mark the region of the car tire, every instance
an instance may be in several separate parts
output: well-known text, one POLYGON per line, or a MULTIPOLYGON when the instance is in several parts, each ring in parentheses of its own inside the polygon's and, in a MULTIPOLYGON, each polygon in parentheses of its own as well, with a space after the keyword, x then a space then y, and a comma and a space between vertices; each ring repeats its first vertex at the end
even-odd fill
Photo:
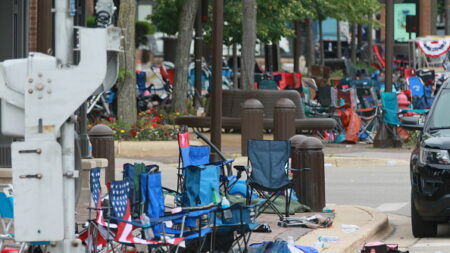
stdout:
POLYGON ((433 222, 425 221, 421 218, 415 206, 413 197, 411 195, 411 216, 412 232, 414 236, 414 237, 418 238, 429 237, 435 237, 437 233, 437 223, 433 222))

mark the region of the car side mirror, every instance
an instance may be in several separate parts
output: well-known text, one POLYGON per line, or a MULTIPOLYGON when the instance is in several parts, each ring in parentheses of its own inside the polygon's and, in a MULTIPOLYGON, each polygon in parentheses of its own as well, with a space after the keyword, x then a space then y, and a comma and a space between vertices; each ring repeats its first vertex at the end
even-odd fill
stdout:
POLYGON ((422 131, 424 127, 423 123, 420 118, 421 117, 403 117, 402 120, 400 127, 406 130, 411 131, 417 130, 422 131))

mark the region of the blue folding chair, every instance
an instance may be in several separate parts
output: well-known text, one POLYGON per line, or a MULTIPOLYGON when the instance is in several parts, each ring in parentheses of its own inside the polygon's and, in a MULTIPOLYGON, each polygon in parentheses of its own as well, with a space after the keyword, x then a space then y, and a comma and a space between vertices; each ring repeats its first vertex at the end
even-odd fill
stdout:
POLYGON ((133 164, 127 163, 123 165, 123 180, 128 181, 130 186, 130 198, 133 218, 139 218, 142 213, 142 204, 140 190, 140 175, 143 173, 148 173, 153 170, 158 171, 160 166, 156 165, 146 165, 143 163, 135 163, 133 164))
POLYGON ((264 201, 259 207, 257 216, 270 206, 282 221, 285 217, 273 203, 279 196, 283 195, 286 197, 285 204, 285 216, 288 217, 293 188, 293 184, 288 175, 288 171, 292 170, 289 165, 290 147, 289 141, 265 140, 248 140, 248 155, 250 168, 245 166, 234 166, 240 173, 247 172, 247 184, 248 188, 247 197, 247 204, 249 204, 254 190, 264 201))
POLYGON ((161 172, 154 172, 152 173, 145 173, 141 174, 141 193, 145 208, 145 213, 150 220, 170 219, 172 217, 170 224, 173 225, 169 227, 167 222, 158 224, 154 224, 152 232, 158 238, 163 238, 165 233, 177 237, 183 237, 188 247, 193 241, 198 240, 204 243, 205 237, 212 232, 212 226, 211 213, 215 210, 215 206, 208 206, 191 209, 186 207, 181 207, 181 211, 175 214, 169 214, 165 212, 163 190, 161 182, 161 172))
POLYGON ((35 247, 39 247, 41 245, 45 246, 48 242, 16 243, 14 240, 14 234, 12 231, 14 223, 14 212, 13 203, 14 199, 13 194, 13 188, 11 184, 0 184, 0 222, 1 226, 0 237, 0 252, 5 249, 17 249, 19 253, 23 253, 28 249, 35 247), (7 247, 9 248, 5 247, 5 242, 11 242, 14 244, 7 247))
POLYGON ((165 224, 178 219, 184 220, 184 214, 173 215, 169 217, 136 219, 132 219, 129 195, 130 190, 128 181, 112 181, 110 184, 109 198, 111 207, 111 216, 108 216, 109 220, 117 223, 117 230, 115 234, 114 241, 125 245, 129 245, 133 246, 138 245, 147 245, 150 251, 157 248, 168 251, 173 247, 177 246, 185 240, 182 234, 179 236, 173 236, 164 230, 165 224), (152 231, 158 231, 159 227, 163 229, 163 233, 155 233, 152 231), (140 236, 136 236, 135 229, 141 230, 140 236))

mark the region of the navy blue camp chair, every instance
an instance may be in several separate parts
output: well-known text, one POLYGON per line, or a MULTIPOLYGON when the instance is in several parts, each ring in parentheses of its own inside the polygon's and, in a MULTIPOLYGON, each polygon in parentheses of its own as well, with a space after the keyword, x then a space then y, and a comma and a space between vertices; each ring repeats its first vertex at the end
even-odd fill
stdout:
POLYGON ((171 221, 172 226, 168 228, 167 223, 154 224, 152 231, 154 235, 162 238, 164 234, 169 234, 176 237, 182 237, 185 239, 187 246, 194 241, 200 241, 202 247, 208 235, 211 234, 213 227, 213 222, 211 214, 215 210, 215 206, 210 206, 200 207, 193 209, 182 207, 182 211, 175 214, 167 214, 165 211, 163 190, 161 182, 161 172, 154 172, 152 173, 145 173, 141 174, 141 189, 142 199, 145 204, 145 214, 152 220, 167 219, 171 217, 175 217, 171 221))
POLYGON ((156 165, 146 165, 142 163, 135 163, 133 164, 127 163, 123 165, 123 180, 129 182, 130 190, 130 196, 132 215, 134 218, 138 218, 142 213, 142 204, 140 190, 140 181, 139 176, 140 178, 141 173, 148 173, 153 170, 158 170, 160 166, 156 165))
POLYGON ((121 244, 130 246, 141 245, 147 245, 149 249, 149 252, 153 252, 153 250, 158 249, 168 252, 174 247, 179 247, 184 240, 183 230, 185 215, 181 213, 168 216, 158 217, 152 218, 144 217, 140 219, 132 219, 131 214, 129 192, 130 190, 128 181, 112 181, 110 184, 109 198, 111 207, 111 214, 108 218, 112 221, 116 222, 118 227, 115 233, 114 241, 121 244), (168 223, 180 224, 181 228, 181 233, 172 233, 172 231, 165 231, 168 223), (141 231, 138 234, 134 232, 137 228, 141 231))
POLYGON ((289 168, 290 145, 290 141, 268 140, 248 140, 248 155, 250 168, 243 166, 234 166, 241 174, 244 170, 247 174, 247 184, 249 190, 247 194, 247 202, 249 205, 254 190, 264 201, 259 207, 258 215, 269 207, 273 209, 282 221, 285 217, 274 204, 274 202, 279 196, 283 195, 286 197, 285 206, 285 216, 289 217, 289 210, 292 193, 292 188, 293 184, 288 175, 288 171, 293 169, 289 168))

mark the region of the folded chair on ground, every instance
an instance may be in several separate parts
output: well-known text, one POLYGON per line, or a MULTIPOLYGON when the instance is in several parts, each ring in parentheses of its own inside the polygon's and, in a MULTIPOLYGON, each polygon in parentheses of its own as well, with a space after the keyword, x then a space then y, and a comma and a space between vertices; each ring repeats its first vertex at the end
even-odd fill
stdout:
POLYGON ((289 216, 289 209, 291 198, 293 184, 288 175, 289 171, 294 171, 289 167, 290 141, 262 140, 248 140, 248 159, 249 166, 235 166, 241 175, 244 171, 247 175, 247 184, 248 188, 247 195, 247 203, 249 204, 254 191, 264 200, 258 208, 258 215, 268 208, 271 207, 281 220, 289 216), (282 195, 286 196, 285 207, 285 215, 282 214, 279 209, 275 206, 274 201, 282 195))

